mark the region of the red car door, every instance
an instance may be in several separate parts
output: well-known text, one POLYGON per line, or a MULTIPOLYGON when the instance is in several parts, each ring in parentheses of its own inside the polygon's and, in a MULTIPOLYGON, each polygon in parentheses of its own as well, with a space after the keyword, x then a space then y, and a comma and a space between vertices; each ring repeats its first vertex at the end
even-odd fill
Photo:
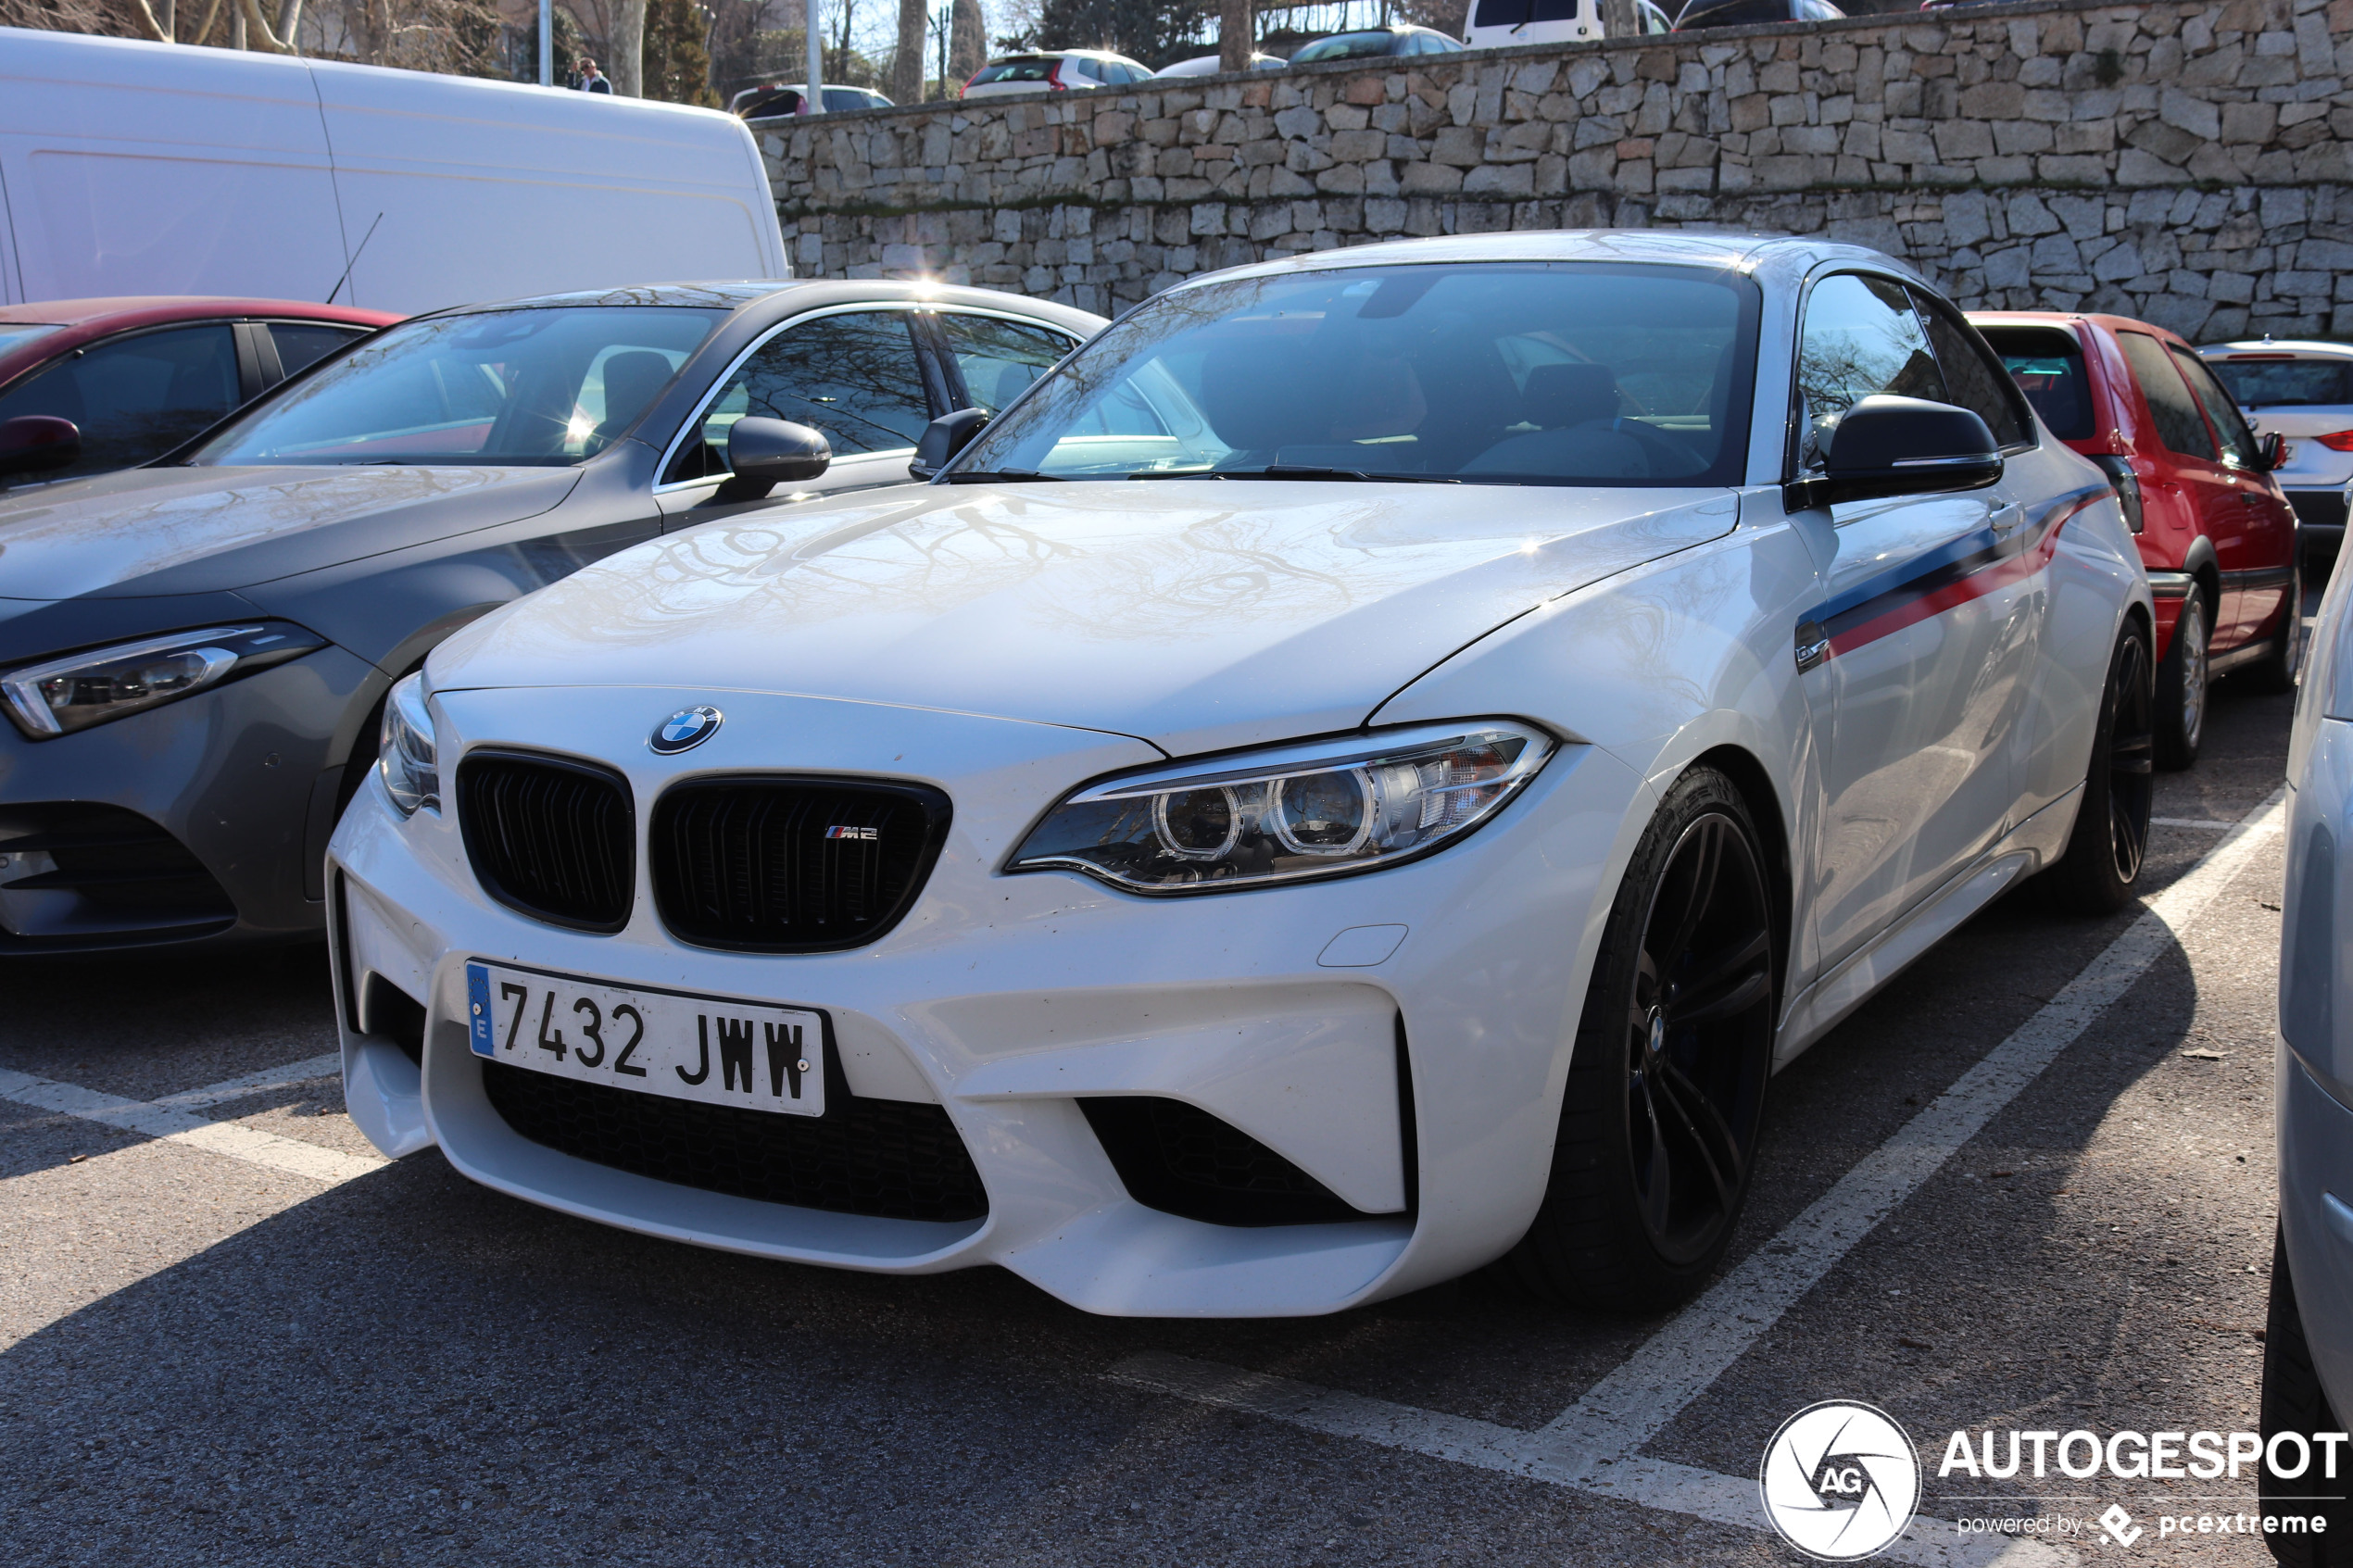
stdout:
POLYGON ((2165 344, 2148 332, 2120 331, 2115 335, 2152 415, 2153 427, 2171 462, 2154 488, 2183 503, 2215 549, 2223 582, 2210 645, 2218 654, 2244 639, 2238 628, 2245 615, 2240 574, 2247 569, 2247 508, 2237 476, 2226 466, 2212 430, 2165 344))

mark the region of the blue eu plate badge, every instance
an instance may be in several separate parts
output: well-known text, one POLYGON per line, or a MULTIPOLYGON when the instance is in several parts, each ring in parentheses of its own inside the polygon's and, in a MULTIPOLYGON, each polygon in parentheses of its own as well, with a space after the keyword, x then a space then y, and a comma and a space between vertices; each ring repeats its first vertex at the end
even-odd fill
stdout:
POLYGON ((491 1004, 491 986, 487 969, 479 963, 469 963, 466 967, 469 1005, 469 1036, 471 1050, 479 1057, 494 1056, 494 1021, 491 1004))

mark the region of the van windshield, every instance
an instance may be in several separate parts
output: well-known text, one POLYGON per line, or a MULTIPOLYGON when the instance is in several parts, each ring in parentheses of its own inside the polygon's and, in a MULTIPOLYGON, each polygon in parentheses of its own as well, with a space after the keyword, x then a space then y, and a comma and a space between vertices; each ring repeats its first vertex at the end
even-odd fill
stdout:
POLYGON ((224 429, 185 460, 209 466, 397 464, 567 466, 601 452, 634 424, 727 313, 720 310, 651 306, 529 308, 436 317, 393 327, 224 429))
POLYGON ((1174 290, 1141 307, 1065 360, 982 432, 946 476, 950 483, 998 478, 1178 480, 1333 478, 1501 484, 1674 486, 1738 484, 1743 470, 1759 310, 1756 285, 1737 274, 1685 266, 1583 262, 1366 266, 1237 278, 1174 290))

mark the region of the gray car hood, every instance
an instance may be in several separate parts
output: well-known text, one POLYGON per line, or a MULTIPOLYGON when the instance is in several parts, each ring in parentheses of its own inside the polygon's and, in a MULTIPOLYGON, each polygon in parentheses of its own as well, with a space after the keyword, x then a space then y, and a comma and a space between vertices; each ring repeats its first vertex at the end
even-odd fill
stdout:
POLYGON ((573 468, 410 467, 373 466, 248 468, 177 467, 132 470, 0 496, 0 599, 32 600, 189 595, 226 591, 527 518, 557 506, 580 479, 573 468))
POLYGON ((1731 492, 1262 482, 1177 482, 945 487, 738 517, 622 552, 459 632, 434 654, 427 675, 434 687, 626 686, 779 692, 953 710, 1129 734, 1179 754, 1356 726, 1386 696, 1467 644, 1549 598, 1730 530, 1738 509, 1731 492))

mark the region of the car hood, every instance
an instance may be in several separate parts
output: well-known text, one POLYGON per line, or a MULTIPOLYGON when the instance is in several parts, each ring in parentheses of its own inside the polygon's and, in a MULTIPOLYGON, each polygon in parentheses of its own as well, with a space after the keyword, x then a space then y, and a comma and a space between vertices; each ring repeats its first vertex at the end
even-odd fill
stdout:
POLYGON ((455 634, 428 665, 434 688, 597 685, 766 691, 960 711, 1135 734, 1176 755, 1357 726, 1383 698, 1470 642, 1554 596, 1730 530, 1738 506, 1731 492, 1256 482, 931 486, 854 503, 771 509, 730 519, 620 553, 455 634))
POLYGON ((0 599, 36 600, 202 594, 226 591, 534 516, 559 504, 579 480, 576 469, 359 466, 249 468, 170 467, 131 470, 0 496, 0 599))

